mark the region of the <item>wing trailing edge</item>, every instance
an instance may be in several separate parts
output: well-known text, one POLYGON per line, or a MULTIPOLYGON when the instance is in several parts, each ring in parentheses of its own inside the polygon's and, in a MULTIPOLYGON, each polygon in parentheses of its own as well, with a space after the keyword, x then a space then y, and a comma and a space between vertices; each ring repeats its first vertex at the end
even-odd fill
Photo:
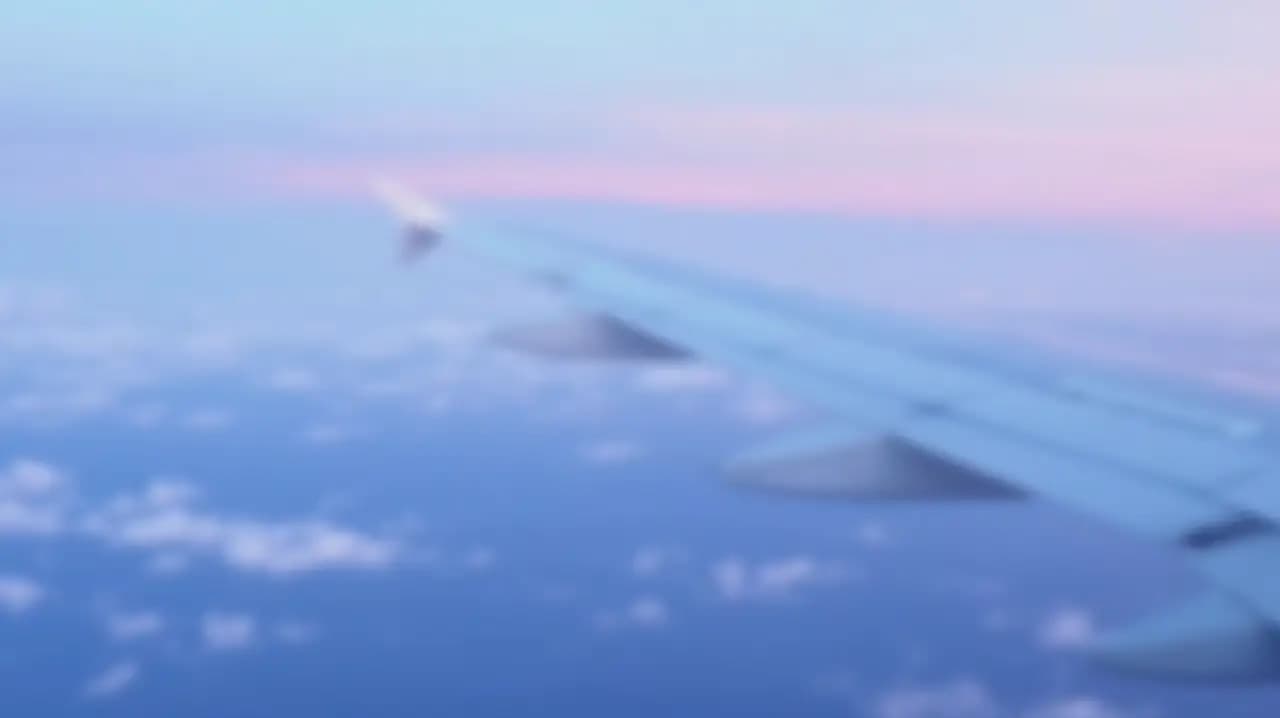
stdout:
POLYGON ((502 346, 533 355, 561 359, 635 360, 677 360, 689 358, 689 354, 679 347, 641 331, 607 315, 581 314, 504 329, 492 335, 491 339, 502 346))
POLYGON ((1195 680, 1269 680, 1280 678, 1280 636, 1271 625, 1246 606, 1221 592, 1210 591, 1101 637, 1090 647, 1090 654, 1099 663, 1109 668, 1155 677, 1195 680))
POLYGON ((799 496, 893 501, 1010 499, 1022 496, 1018 491, 979 473, 915 447, 911 444, 884 434, 842 425, 813 428, 786 435, 738 455, 725 465, 727 481, 737 486, 799 496))

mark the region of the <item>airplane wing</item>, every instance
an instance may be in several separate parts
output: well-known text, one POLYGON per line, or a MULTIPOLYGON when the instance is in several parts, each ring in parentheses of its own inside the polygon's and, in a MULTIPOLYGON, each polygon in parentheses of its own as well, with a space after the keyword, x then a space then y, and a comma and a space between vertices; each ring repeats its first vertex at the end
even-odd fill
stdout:
POLYGON ((383 189, 419 250, 439 236, 557 289, 582 313, 564 321, 514 329, 501 337, 508 345, 548 356, 678 359, 696 356, 757 377, 826 411, 831 423, 785 436, 734 458, 727 464, 729 480, 744 485, 823 497, 878 500, 970 500, 1038 495, 1178 551, 1208 579, 1206 592, 1100 638, 1091 649, 1098 660, 1113 667, 1157 675, 1214 679, 1280 678, 1280 456, 1273 431, 1259 419, 1124 381, 1088 373, 1037 371, 984 356, 939 332, 866 311, 835 309, 749 291, 738 283, 551 236, 456 223, 444 233, 439 211, 400 189, 383 189))

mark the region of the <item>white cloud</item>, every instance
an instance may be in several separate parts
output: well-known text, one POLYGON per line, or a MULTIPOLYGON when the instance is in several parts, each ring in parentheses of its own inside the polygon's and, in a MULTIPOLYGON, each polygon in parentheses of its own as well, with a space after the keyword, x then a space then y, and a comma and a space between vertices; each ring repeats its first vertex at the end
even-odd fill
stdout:
POLYGON ((299 394, 310 392, 318 387, 318 380, 314 373, 304 369, 293 367, 287 367, 278 369, 270 373, 265 380, 265 385, 269 388, 281 392, 299 394))
POLYGON ((982 628, 993 633, 1003 633, 1011 629, 1014 625, 1014 621, 1008 610, 998 607, 990 607, 981 614, 980 624, 982 628))
POLYGON ((174 552, 163 552, 154 555, 147 561, 146 568, 148 572, 160 576, 171 576, 184 572, 190 564, 190 559, 186 554, 174 552))
POLYGON ((46 595, 45 589, 38 583, 33 580, 21 576, 0 574, 0 610, 14 616, 26 613, 42 601, 46 595))
POLYGON ((64 519, 63 510, 60 506, 38 505, 7 499, 0 499, 0 534, 23 535, 50 535, 58 533, 64 529, 64 519))
POLYGON ((312 624, 298 621, 283 621, 274 626, 273 632, 277 640, 285 644, 296 645, 311 644, 319 638, 319 629, 312 624))
POLYGON ((857 541, 863 546, 869 548, 879 548, 888 544, 891 539, 888 529, 881 523, 868 521, 863 523, 857 528, 856 535, 857 541))
POLYGON ((353 428, 331 423, 317 423, 306 427, 301 433, 302 440, 307 443, 319 446, 334 445, 348 442, 357 436, 357 432, 353 428))
POLYGON ((208 612, 201 619, 201 632, 204 644, 210 651, 229 651, 246 649, 256 641, 257 627, 255 619, 248 614, 208 612))
POLYGON ((658 547, 642 547, 635 552, 630 563, 630 570, 633 575, 639 578, 648 578, 653 577, 663 572, 675 557, 671 551, 658 547))
POLYGON ((777 599, 789 597, 801 588, 838 582, 848 578, 849 572, 845 566, 837 562, 820 560, 806 556, 794 556, 777 560, 762 562, 754 566, 741 558, 731 557, 715 563, 710 570, 711 580, 721 596, 728 600, 767 599, 777 599))
POLYGON ((1082 609, 1074 607, 1063 607, 1052 612, 1041 624, 1038 631, 1038 636, 1041 644, 1051 649, 1064 650, 1077 649, 1087 646, 1093 639, 1096 632, 1094 620, 1090 613, 1082 609))
POLYGON ((160 402, 148 402, 124 408, 123 413, 126 421, 133 426, 143 429, 157 428, 169 415, 169 408, 160 402))
POLYGON ((184 416, 182 420, 183 425, 190 430, 208 432, 220 431, 230 427, 234 420, 230 412, 218 409, 200 409, 191 412, 184 416))
POLYGON ((0 534, 37 535, 50 535, 63 531, 67 499, 70 492, 70 480, 63 471, 48 463, 32 459, 22 458, 13 461, 0 471, 0 534))
POLYGON ((170 480, 152 483, 140 495, 119 497, 83 521, 84 530, 114 545, 159 551, 163 554, 181 555, 199 553, 217 556, 230 566, 242 570, 283 576, 328 569, 383 569, 392 565, 400 553, 399 543, 320 520, 284 521, 275 522, 223 517, 198 509, 198 492, 187 484, 170 480))
POLYGON ((489 547, 480 546, 470 549, 463 555, 462 560, 464 567, 472 571, 480 572, 489 570, 497 563, 497 554, 495 550, 489 547))
POLYGON ((122 662, 111 666, 102 673, 90 679, 85 685, 84 692, 87 697, 95 699, 106 698, 116 695, 125 690, 135 683, 141 673, 137 664, 132 662, 122 662))
POLYGON ((603 440, 584 446, 580 451, 580 455, 585 462, 600 466, 614 466, 633 462, 644 454, 643 448, 635 442, 624 440, 603 440))
POLYGON ((187 360, 198 366, 223 367, 233 365, 240 361, 247 349, 245 338, 230 330, 204 329, 190 334, 178 342, 179 353, 187 360))
POLYGON ((651 596, 642 596, 632 601, 627 608, 626 615, 629 622, 633 625, 644 627, 656 627, 664 625, 668 622, 669 614, 666 604, 659 598, 651 596))
POLYGON ((1112 706, 1097 698, 1085 696, 1077 696, 1058 700, 1033 709, 1026 713, 1026 718, 1124 718, 1133 714, 1112 706))
POLYGON ((597 629, 603 631, 613 631, 627 628, 654 629, 665 626, 669 621, 670 614, 666 603, 661 598, 649 595, 637 597, 620 610, 598 612, 593 619, 597 629))
POLYGON ((880 697, 873 705, 870 714, 876 718, 996 718, 1004 714, 984 685, 972 679, 958 679, 936 685, 903 687, 892 691, 880 697))
POLYGON ((115 641, 131 641, 154 636, 160 634, 165 629, 166 623, 162 615, 152 611, 114 613, 106 617, 106 631, 115 641))
POLYGON ((885 693, 873 702, 868 713, 875 718, 1132 718, 1140 714, 1117 708, 1098 698, 1089 696, 1075 696, 1061 697, 1024 709, 1019 709, 996 699, 984 684, 971 678, 958 678, 953 680, 927 685, 918 684, 901 687, 885 693))
POLYGON ((55 494, 66 486, 68 481, 64 473, 52 465, 45 462, 27 458, 13 460, 0 474, 0 496, 43 497, 55 494))

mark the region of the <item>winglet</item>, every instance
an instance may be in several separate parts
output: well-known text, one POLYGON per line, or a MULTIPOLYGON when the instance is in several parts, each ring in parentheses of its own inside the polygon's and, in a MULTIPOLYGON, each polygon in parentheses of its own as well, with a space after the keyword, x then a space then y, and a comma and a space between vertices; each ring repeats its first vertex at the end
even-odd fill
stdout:
POLYGON ((438 246, 442 238, 446 220, 445 212, 438 206, 422 198, 400 184, 386 180, 378 180, 373 183, 373 191, 392 211, 404 226, 403 240, 401 250, 401 261, 408 262, 438 246))

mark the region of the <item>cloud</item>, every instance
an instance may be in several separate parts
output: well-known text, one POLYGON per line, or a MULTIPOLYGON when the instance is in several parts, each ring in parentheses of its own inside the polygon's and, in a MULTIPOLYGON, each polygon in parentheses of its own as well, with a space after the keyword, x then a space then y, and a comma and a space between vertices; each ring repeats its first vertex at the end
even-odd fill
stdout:
POLYGON ((882 523, 871 521, 867 521, 858 526, 855 537, 859 544, 867 548, 882 548, 891 542, 892 538, 888 530, 882 523))
POLYGON ((124 418, 130 424, 140 429, 149 429, 159 427, 169 416, 171 410, 163 403, 151 401, 129 406, 123 409, 124 418))
POLYGON ((997 699, 985 684, 971 678, 958 678, 934 684, 919 684, 909 685, 886 692, 872 703, 868 712, 874 718, 1131 718, 1139 714, 1118 708, 1099 698, 1090 696, 1072 696, 1055 698, 1029 707, 1020 709, 997 699))
POLYGON ((613 631, 627 628, 646 629, 656 629, 664 626, 669 622, 670 614, 666 602, 659 597, 645 594, 634 599, 621 610, 600 612, 595 615, 594 622, 597 629, 603 631, 613 631))
POLYGON ((962 678, 934 685, 920 685, 904 687, 888 692, 875 701, 869 714, 875 718, 998 718, 1004 714, 986 687, 976 680, 962 678))
POLYGON ((51 535, 61 532, 64 526, 63 510, 59 507, 34 505, 27 503, 6 499, 0 499, 0 534, 21 535, 51 535))
POLYGON ((1038 631, 1039 642, 1045 647, 1056 650, 1072 650, 1086 647, 1094 639, 1096 632, 1093 616, 1085 610, 1074 607, 1062 607, 1050 613, 1040 625, 1038 631))
POLYGON ((307 443, 318 446, 330 446, 348 442, 360 434, 356 430, 342 425, 330 423, 317 423, 306 427, 301 433, 302 440, 307 443))
POLYGON ((318 639, 320 632, 315 625, 305 622, 289 620, 277 623, 272 631, 276 639, 283 643, 291 645, 303 645, 313 643, 318 639))
POLYGON ((46 591, 40 584, 33 580, 25 577, 8 574, 0 574, 0 610, 5 612, 12 616, 20 615, 29 611, 42 601, 46 595, 46 591))
POLYGON ((0 472, 0 534, 21 535, 52 535, 60 532, 64 529, 67 498, 70 493, 70 480, 64 472, 49 463, 27 458, 15 459, 0 472))
POLYGON ((56 493, 65 487, 68 482, 64 473, 52 465, 38 460, 23 458, 12 461, 0 474, 0 496, 43 497, 56 493))
POLYGON ((732 557, 724 559, 712 565, 710 575, 713 584, 721 597, 733 601, 756 599, 783 599, 793 595, 802 588, 839 582, 848 578, 849 572, 845 566, 837 562, 823 561, 807 556, 795 556, 777 560, 767 561, 754 565, 740 558, 732 557))
POLYGON ((264 381, 265 386, 278 392, 294 394, 303 394, 311 392, 318 387, 318 379, 314 373, 304 369, 293 367, 284 367, 271 372, 264 381))
POLYGON ((139 666, 133 662, 121 662, 108 667, 104 672, 93 677, 85 684, 84 691, 86 697, 93 699, 101 699, 115 696, 133 685, 137 680, 140 674, 139 666))
POLYGON ((233 416, 229 411, 218 409, 199 409, 189 413, 181 419, 183 426, 194 431, 211 432, 223 430, 231 426, 234 420, 233 416))
POLYGON ((367 570, 386 569, 394 563, 400 552, 400 544, 390 539, 377 537, 322 520, 280 521, 273 522, 220 516, 200 509, 197 505, 198 492, 188 484, 171 480, 152 482, 141 494, 119 497, 84 519, 83 530, 114 545, 157 551, 163 554, 206 554, 220 557, 228 566, 245 571, 285 576, 330 569, 367 570))
POLYGON ((635 442, 626 440, 614 439, 598 441, 584 446, 579 453, 582 459, 587 463, 599 466, 615 466, 633 462, 643 455, 645 449, 635 442))
POLYGON ((476 572, 486 571, 494 567, 497 561, 497 553, 493 548, 481 546, 472 548, 463 554, 462 559, 463 566, 469 570, 476 572))
POLYGON ((673 557, 671 552, 665 549, 657 547, 642 547, 635 552, 630 563, 630 570, 633 575, 639 578, 649 578, 660 574, 669 564, 673 557))
POLYGON ((1135 714, 1114 707, 1095 697, 1077 696, 1053 701, 1044 705, 1032 709, 1026 713, 1026 718, 1126 718, 1135 714))
POLYGON ((247 351, 246 338, 237 332, 225 329, 210 329, 206 328, 190 333, 178 342, 179 353, 189 361, 201 366, 210 367, 226 367, 238 363, 247 351))
POLYGON ((654 596, 642 596, 634 600, 628 605, 625 615, 630 624, 642 627, 657 627, 667 624, 669 617, 669 611, 664 601, 654 596))
POLYGON ((172 576, 183 572, 190 566, 190 557, 184 553, 174 552, 162 552, 154 555, 147 561, 146 566, 147 571, 157 576, 172 576))
POLYGON ((209 650, 222 652, 248 649, 255 643, 257 635, 257 622, 251 615, 236 613, 208 612, 201 618, 201 632, 203 643, 209 650))
POLYGON ((158 613, 151 611, 113 613, 106 618, 106 631, 112 639, 123 642, 132 641, 157 635, 164 631, 166 623, 163 617, 158 613))

